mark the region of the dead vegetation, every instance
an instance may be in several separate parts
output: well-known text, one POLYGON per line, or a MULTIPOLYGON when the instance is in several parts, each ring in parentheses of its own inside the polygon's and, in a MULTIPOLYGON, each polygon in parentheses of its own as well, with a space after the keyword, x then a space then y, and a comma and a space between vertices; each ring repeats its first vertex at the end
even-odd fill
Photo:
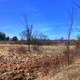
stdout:
POLYGON ((73 64, 75 65, 71 65, 64 69, 60 72, 55 75, 55 76, 50 79, 51 80, 80 80, 80 64, 73 64))
MULTIPOLYGON (((65 47, 64 45, 60 46, 41 46, 40 45, 39 50, 41 50, 41 52, 32 49, 30 54, 29 51, 28 53, 27 46, 25 45, 6 45, 8 46, 3 45, 1 46, 0 47, 0 80, 42 80, 42 78, 44 78, 43 80, 47 77, 49 76, 47 75, 53 75, 53 76, 57 73, 61 71, 66 66, 67 62, 64 54, 65 47)), ((71 52, 70 57, 73 61, 74 60, 76 51, 75 51, 74 47, 71 47, 70 54, 71 52)))
MULTIPOLYGON (((65 61, 63 55, 58 55, 56 54, 55 56, 48 53, 50 52, 46 52, 49 54, 46 55, 42 53, 39 54, 39 51, 34 50, 34 52, 32 48, 32 50, 33 54, 28 52, 27 47, 28 46, 12 45, 14 46, 9 45, 5 46, 6 45, 4 45, 0 46, 0 48, 2 50, 0 50, 2 54, 0 54, 0 80, 35 80, 40 78, 38 77, 44 77, 48 75, 50 71, 53 71, 54 75, 59 69, 59 68, 63 67, 64 64, 65 66, 65 61)), ((43 48, 43 52, 44 51, 46 47, 49 51, 48 47, 49 48, 48 46, 43 46, 42 48, 38 47, 42 50, 43 48)), ((51 49, 52 51, 52 47, 50 47, 51 49)), ((56 49, 55 47, 54 49, 56 49)))
POLYGON ((54 73, 58 71, 57 70, 61 67, 62 67, 62 65, 64 64, 65 63, 61 61, 64 61, 62 59, 64 58, 60 57, 56 56, 57 57, 49 56, 43 56, 41 57, 37 56, 39 57, 35 56, 31 57, 32 56, 28 57, 24 57, 18 56, 19 57, 16 56, 15 58, 13 57, 8 56, 10 57, 4 57, 4 56, 0 58, 0 79, 3 80, 18 80, 16 79, 21 80, 34 80, 38 78, 39 76, 43 76, 43 77, 49 74, 49 70, 50 72, 54 67, 54 72, 53 70, 54 73), (63 64, 61 65, 59 64, 63 64))

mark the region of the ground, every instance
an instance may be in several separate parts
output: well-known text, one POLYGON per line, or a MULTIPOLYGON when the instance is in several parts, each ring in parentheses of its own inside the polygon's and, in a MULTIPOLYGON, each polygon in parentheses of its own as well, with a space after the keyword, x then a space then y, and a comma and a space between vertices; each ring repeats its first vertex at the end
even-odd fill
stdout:
MULTIPOLYGON (((72 72, 74 72, 79 69, 80 66, 79 65, 80 60, 75 58, 71 65, 74 65, 69 67, 68 68, 67 61, 65 61, 64 53, 66 48, 66 46, 62 44, 60 45, 58 45, 54 46, 56 45, 40 46, 31 46, 31 51, 29 52, 26 45, 10 44, 1 44, 0 47, 0 80, 60 80, 55 77, 59 75, 61 75, 62 77, 63 73, 67 70, 66 69, 71 72, 74 71, 72 72), (73 71, 74 70, 71 69, 77 69, 73 71)), ((80 75, 80 74, 76 72, 75 76, 76 76, 80 75)), ((75 75, 71 73, 70 73, 70 75, 75 75)), ((71 48, 72 50, 73 46, 71 46, 71 48)), ((73 52, 71 51, 73 54, 74 50, 73 52)), ((64 79, 59 79, 62 80, 64 79)), ((67 75, 67 72, 66 73, 67 75)))
POLYGON ((71 65, 67 67, 60 72, 55 75, 55 76, 50 79, 51 80, 80 80, 80 64, 75 64, 71 65))

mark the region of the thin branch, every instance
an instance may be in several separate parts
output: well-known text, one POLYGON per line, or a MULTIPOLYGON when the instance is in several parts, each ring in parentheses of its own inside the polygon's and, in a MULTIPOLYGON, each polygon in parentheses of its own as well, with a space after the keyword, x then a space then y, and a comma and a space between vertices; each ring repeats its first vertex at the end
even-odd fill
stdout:
POLYGON ((73 0, 73 4, 78 8, 80 8, 80 6, 77 2, 73 0))

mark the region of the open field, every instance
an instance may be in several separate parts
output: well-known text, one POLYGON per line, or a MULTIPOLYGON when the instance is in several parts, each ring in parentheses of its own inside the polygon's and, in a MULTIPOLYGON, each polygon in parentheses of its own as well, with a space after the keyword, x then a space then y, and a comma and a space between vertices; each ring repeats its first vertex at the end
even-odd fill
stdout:
MULTIPOLYGON (((26 45, 8 44, 1 44, 0 47, 0 80, 60 80, 58 79, 54 79, 52 78, 56 76, 53 75, 55 75, 59 72, 63 70, 67 65, 67 61, 66 61, 64 56, 64 52, 66 48, 65 45, 49 46, 31 46, 31 51, 29 52, 26 45)), ((71 46, 71 49, 75 47, 71 46)), ((78 63, 77 62, 76 60, 75 63, 72 64, 78 63)), ((63 80, 62 78, 61 80, 63 80)))
MULTIPOLYGON (((31 46, 31 52, 32 52, 32 54, 34 54, 37 53, 38 55, 41 54, 44 55, 45 54, 45 55, 48 54, 48 55, 59 55, 59 54, 62 54, 64 50, 66 49, 65 45, 58 45, 59 46, 51 45, 51 46, 50 45, 49 46, 47 45, 47 46, 31 46), (39 52, 39 51, 42 51, 42 53, 39 52), (36 50, 33 49, 36 48, 36 50), (38 50, 40 50, 38 51, 38 50), (35 51, 35 52, 34 51, 35 51), (38 51, 38 52, 37 51, 38 51), (34 53, 33 52, 34 52, 34 53)), ((19 48, 24 48, 26 53, 27 52, 27 45, 19 45, 19 44, 2 44, 0 45, 0 53, 2 53, 2 54, 5 53, 6 54, 6 52, 8 53, 10 49, 13 49, 15 51, 16 49, 19 49, 19 48), (2 51, 2 52, 1 52, 2 51)), ((22 54, 23 54, 23 53, 22 54)))
POLYGON ((55 75, 55 76, 50 79, 53 80, 80 80, 80 64, 75 64, 71 65, 67 67, 60 72, 55 75))

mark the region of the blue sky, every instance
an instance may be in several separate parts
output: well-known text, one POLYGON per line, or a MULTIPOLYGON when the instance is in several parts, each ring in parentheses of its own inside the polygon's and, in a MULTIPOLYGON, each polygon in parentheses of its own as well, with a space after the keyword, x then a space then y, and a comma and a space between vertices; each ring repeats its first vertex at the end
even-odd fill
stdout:
MULTIPOLYGON (((43 33, 49 37, 49 38, 53 39, 57 38, 57 39, 62 37, 66 38, 69 27, 70 21, 70 16, 72 7, 74 7, 74 23, 73 27, 74 29, 72 33, 72 38, 74 38, 80 33, 74 28, 79 28, 80 26, 79 22, 80 20, 80 15, 79 17, 80 11, 80 9, 79 9, 74 5, 72 0, 0 0, 0 31, 4 32, 8 35, 12 37, 13 36, 17 35, 19 38, 19 33, 24 30, 25 26, 24 25, 24 17, 22 16, 26 15, 27 16, 27 20, 29 24, 33 24, 33 28, 34 32, 38 32, 43 33)), ((80 1, 78 0, 74 0, 79 4, 80 1)))

